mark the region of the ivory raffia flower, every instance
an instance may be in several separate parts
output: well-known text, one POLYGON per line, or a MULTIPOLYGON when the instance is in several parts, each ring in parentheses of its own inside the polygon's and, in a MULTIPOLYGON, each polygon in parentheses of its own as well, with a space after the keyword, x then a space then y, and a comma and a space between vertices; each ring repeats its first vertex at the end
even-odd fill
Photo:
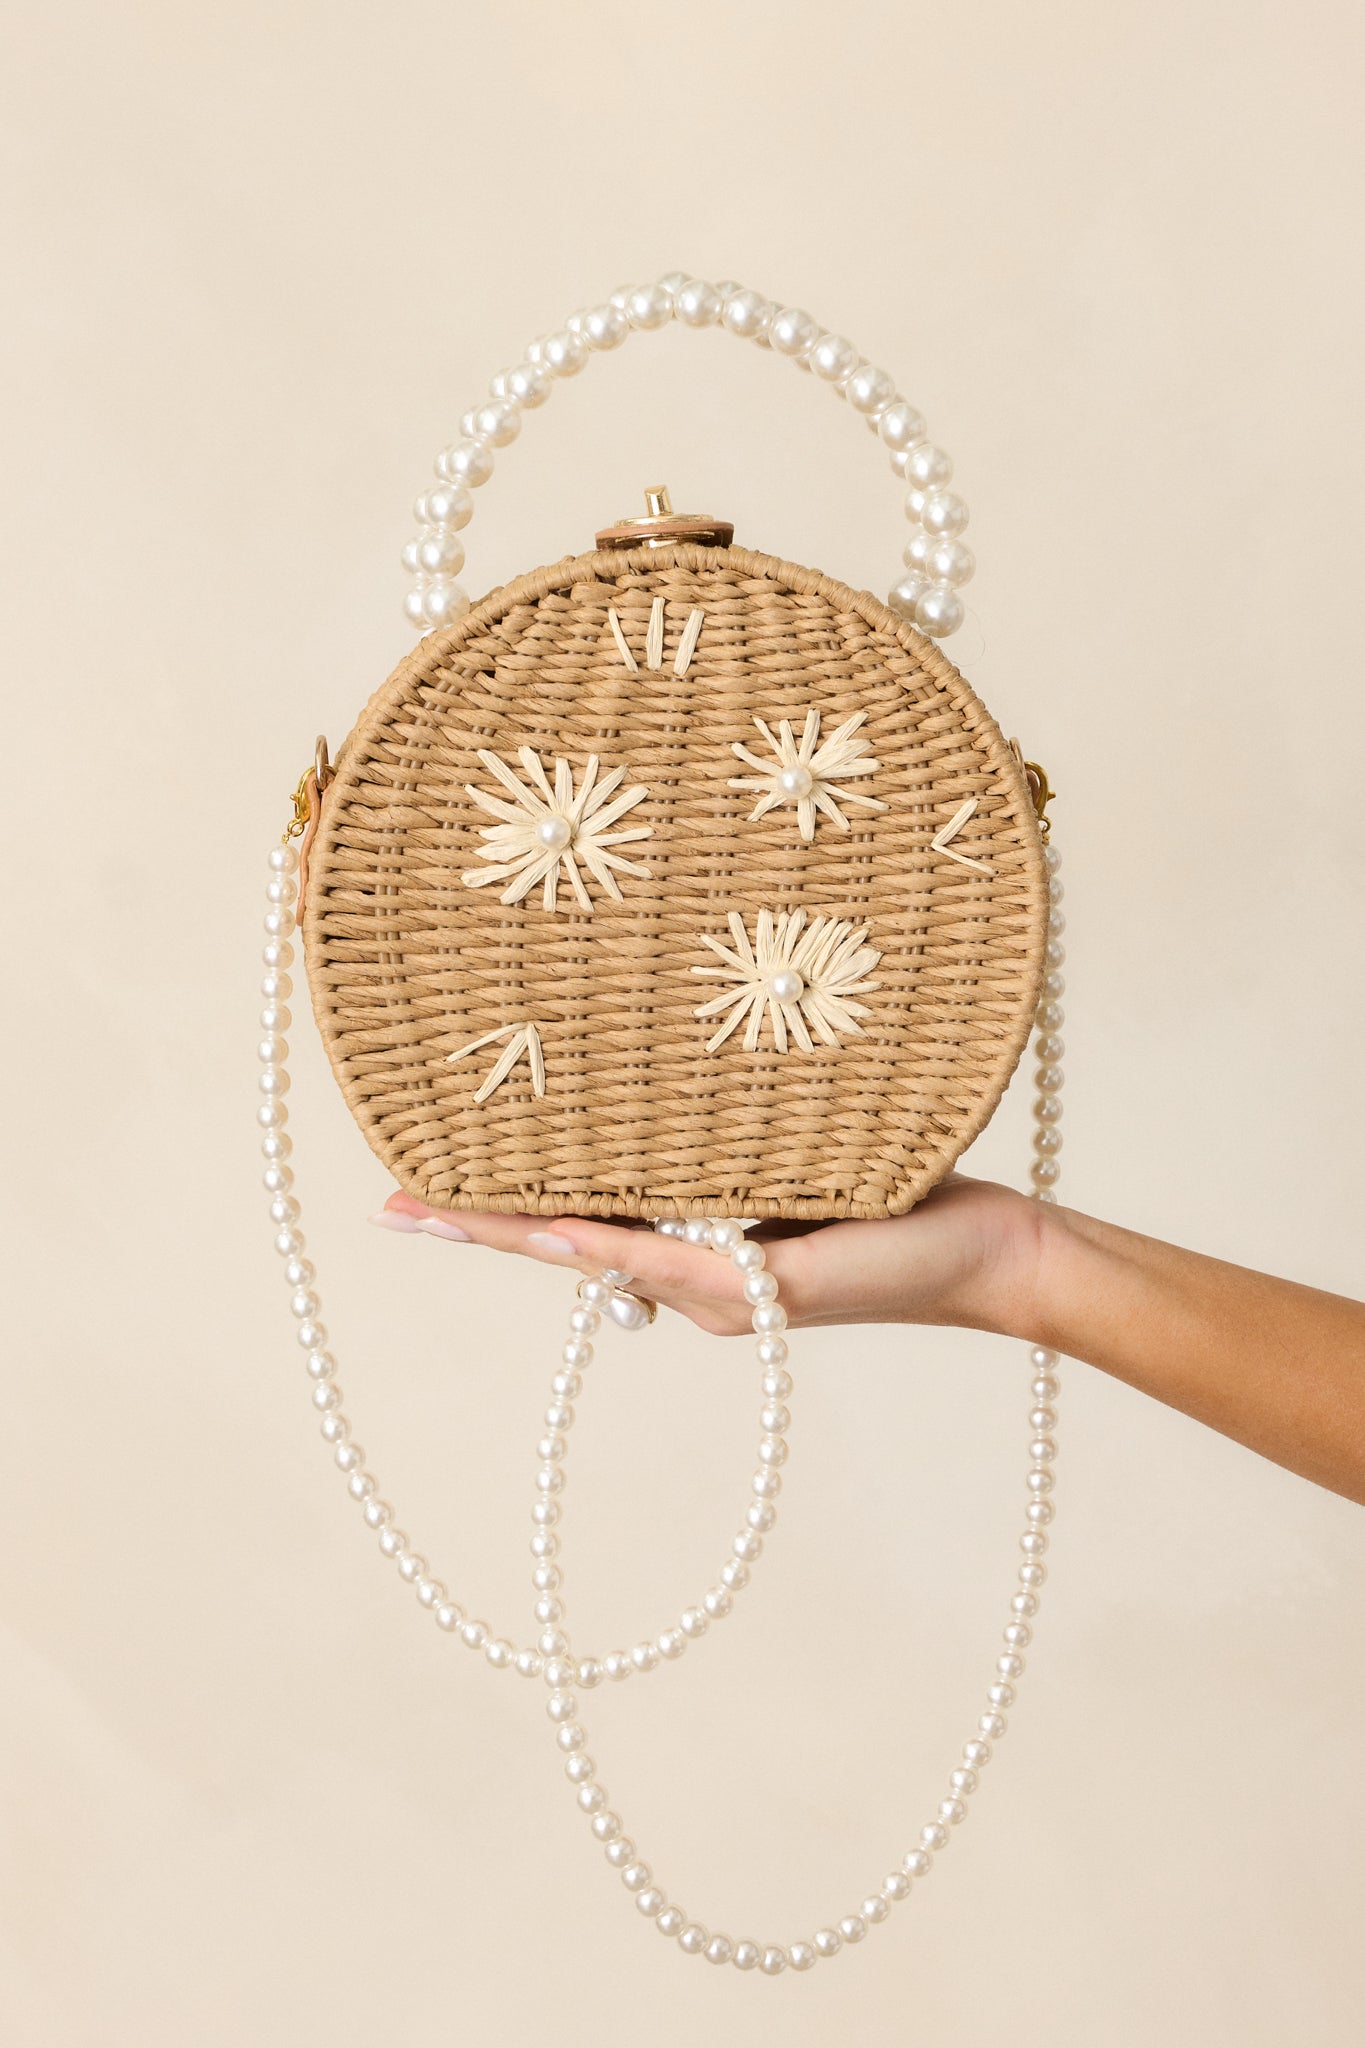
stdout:
POLYGON ((839 804, 851 804, 878 811, 887 808, 883 802, 838 786, 841 777, 870 775, 882 765, 870 756, 870 741, 856 735, 868 714, 857 712, 818 745, 821 713, 812 707, 807 713, 800 742, 795 739, 790 721, 781 721, 776 735, 764 720, 755 716, 754 722, 773 750, 773 761, 765 761, 740 743, 731 743, 736 757, 761 772, 755 777, 731 777, 729 787, 760 791, 759 801, 749 817, 752 823, 782 803, 795 803, 801 839, 812 842, 819 810, 843 830, 849 830, 849 822, 839 804))
POLYGON ((807 925, 805 910, 777 913, 762 908, 758 913, 753 945, 738 911, 728 916, 733 948, 706 934, 702 939, 723 964, 693 965, 693 974, 725 979, 734 985, 694 1011, 699 1020, 729 1012, 705 1050, 713 1052, 743 1023, 746 1051, 756 1051, 765 1017, 769 1018, 777 1051, 789 1051, 789 1035, 803 1051, 814 1051, 811 1030, 828 1045, 837 1045, 841 1034, 860 1034, 859 1018, 870 1013, 856 998, 881 986, 867 977, 882 955, 867 942, 868 927, 821 915, 807 925))
POLYGON ((555 912, 559 872, 563 869, 581 906, 590 912, 594 906, 580 869, 585 869, 607 894, 619 901, 622 895, 614 870, 644 879, 650 870, 611 851, 613 847, 652 836, 646 825, 613 832, 610 828, 649 793, 643 784, 616 794, 627 770, 622 765, 601 776, 598 756, 590 755, 577 791, 569 761, 555 758, 553 788, 534 749, 522 747, 517 751, 530 788, 494 753, 482 749, 477 758, 505 789, 512 802, 466 785, 470 798, 500 823, 481 829, 487 843, 479 849, 479 858, 494 865, 464 872, 461 881, 473 888, 506 881, 500 900, 505 906, 520 902, 538 885, 543 884, 543 908, 555 912))

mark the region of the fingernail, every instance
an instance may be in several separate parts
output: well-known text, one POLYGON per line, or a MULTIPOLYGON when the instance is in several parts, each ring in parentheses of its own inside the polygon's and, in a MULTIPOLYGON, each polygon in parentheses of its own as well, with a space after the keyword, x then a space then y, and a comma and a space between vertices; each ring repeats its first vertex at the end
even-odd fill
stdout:
POLYGON ((417 1220, 415 1228, 422 1233, 448 1240, 466 1242, 471 1241, 468 1232, 442 1215, 429 1215, 417 1220))
POLYGON ((415 1233, 419 1228, 418 1220, 405 1212, 383 1209, 368 1217, 369 1223, 378 1228, 406 1234, 415 1233))
POLYGON ((565 1237, 551 1232, 534 1232, 528 1234, 527 1242, 541 1251, 552 1256, 578 1257, 576 1246, 565 1237))

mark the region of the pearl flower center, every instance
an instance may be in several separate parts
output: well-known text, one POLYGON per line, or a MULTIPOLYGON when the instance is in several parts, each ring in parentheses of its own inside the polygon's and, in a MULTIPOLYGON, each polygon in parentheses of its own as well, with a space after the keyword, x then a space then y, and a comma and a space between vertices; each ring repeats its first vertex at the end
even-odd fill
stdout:
POLYGON ((569 819, 559 814, 552 814, 538 821, 535 828, 535 835, 540 844, 548 850, 561 851, 568 846, 573 837, 573 825, 569 819))
POLYGON ((789 798, 803 799, 810 795, 814 787, 815 779, 810 769, 803 764, 798 763, 782 769, 779 779, 780 787, 789 798))
POLYGON ((806 985, 803 976, 796 969, 788 967, 777 970, 768 978, 768 989, 774 999, 783 1003, 793 1003, 798 1001, 804 993, 806 985))

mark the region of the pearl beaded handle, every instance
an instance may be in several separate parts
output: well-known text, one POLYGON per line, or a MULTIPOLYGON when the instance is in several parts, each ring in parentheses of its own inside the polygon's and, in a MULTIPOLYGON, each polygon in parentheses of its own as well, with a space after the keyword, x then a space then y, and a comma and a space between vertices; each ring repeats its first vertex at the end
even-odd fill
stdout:
POLYGON ((580 374, 594 354, 614 351, 634 333, 659 330, 675 319, 693 328, 716 326, 775 353, 823 380, 863 418, 889 452, 893 469, 910 485, 904 505, 913 530, 903 552, 904 572, 888 593, 888 606, 929 636, 943 639, 958 629, 965 613, 959 590, 974 574, 975 558, 961 537, 969 518, 966 503, 950 488, 952 462, 943 449, 928 440, 925 419, 898 391, 890 374, 865 359, 848 338, 823 328, 811 315, 728 280, 716 285, 674 271, 651 285, 621 288, 601 305, 570 315, 563 328, 531 343, 522 362, 493 376, 488 397, 462 415, 461 438, 436 456, 437 486, 420 494, 413 509, 420 530, 403 549, 403 564, 413 579, 404 607, 409 622, 425 632, 453 623, 469 609, 469 596, 455 580, 466 558, 459 534, 473 516, 472 492, 492 477, 496 452, 517 439, 524 414, 546 403, 557 382, 580 374))

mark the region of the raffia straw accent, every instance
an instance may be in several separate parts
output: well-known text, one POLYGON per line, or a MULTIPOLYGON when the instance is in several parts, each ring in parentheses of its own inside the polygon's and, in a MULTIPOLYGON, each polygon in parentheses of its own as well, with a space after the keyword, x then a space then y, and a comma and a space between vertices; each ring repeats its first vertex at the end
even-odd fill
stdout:
POLYGON ((409 1192, 437 1206, 606 1215, 874 1216, 905 1211, 943 1177, 995 1108, 1026 1040, 1041 973, 1047 895, 1041 844, 1020 765, 974 693, 941 652, 869 595, 763 554, 682 546, 562 560, 492 593, 456 626, 423 640, 370 702, 343 751, 314 846, 303 934, 316 1015, 345 1096, 374 1151, 409 1192), (481 778, 480 751, 515 760, 522 746, 581 767, 593 753, 649 790, 632 814, 649 827, 649 878, 623 878, 623 899, 546 913, 536 897, 510 907, 459 879, 475 864, 486 819, 465 790, 481 778), (835 1046, 745 1051, 737 1032, 711 1054, 692 968, 710 959, 702 937, 765 907, 864 924, 880 957, 861 1032, 835 1046), (830 730, 860 711, 880 766, 872 785, 889 807, 802 842, 791 805, 750 822, 751 799, 729 787, 735 744, 749 741, 756 718, 801 720, 814 705, 830 730), (523 1056, 477 1104, 470 1064, 450 1054, 534 1018, 545 1068, 542 1097, 523 1056), (696 609, 706 620, 683 675, 672 658, 696 609), (620 637, 661 663, 632 671, 622 660, 620 637), (932 846, 972 798, 949 849, 932 846))

